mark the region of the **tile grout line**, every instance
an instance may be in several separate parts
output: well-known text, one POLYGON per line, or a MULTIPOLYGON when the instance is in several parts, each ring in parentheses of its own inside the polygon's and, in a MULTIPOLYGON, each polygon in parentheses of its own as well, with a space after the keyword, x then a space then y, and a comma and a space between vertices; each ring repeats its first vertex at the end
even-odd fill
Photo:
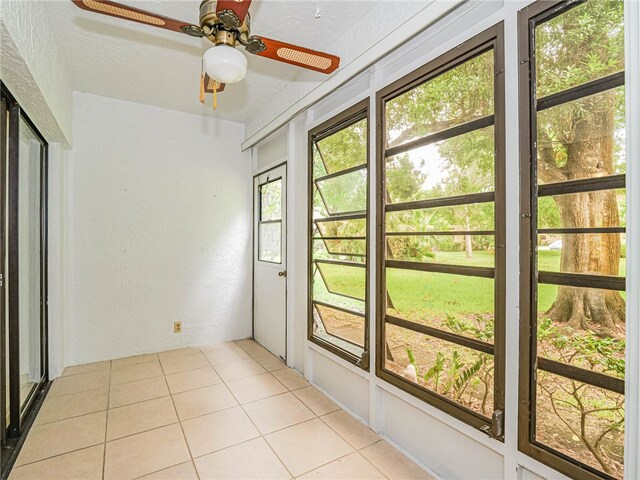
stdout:
MULTIPOLYGON (((339 460, 346 458, 348 456, 358 452, 354 450, 354 451, 348 453, 325 463, 302 473, 295 477, 292 478, 297 479, 309 473, 319 469, 339 460)), ((384 478, 389 478, 387 477, 383 474, 384 478)))
MULTIPOLYGON (((110 365, 109 368, 102 367, 94 370, 92 370, 81 372, 69 374, 65 375, 63 370, 63 374, 59 377, 57 378, 62 379, 66 379, 76 377, 79 375, 90 374, 94 374, 99 373, 103 371, 109 371, 110 369, 110 365)), ((66 371, 66 368, 74 368, 72 367, 66 367, 65 369, 66 371)))
POLYGON ((90 388, 88 389, 75 392, 58 395, 54 394, 49 398, 56 398, 67 397, 67 396, 80 394, 94 391, 103 389, 106 387, 102 386, 104 387, 90 388))
POLYGON ((185 390, 180 391, 175 393, 170 391, 172 390, 168 386, 169 390, 169 395, 173 396, 177 396, 180 395, 199 390, 201 390, 223 384, 224 383, 221 378, 219 383, 215 383, 208 385, 192 388, 185 390))
POLYGON ((42 426, 73 419, 76 419, 83 416, 90 415, 103 412, 107 412, 108 408, 104 408, 106 409, 101 409, 70 416, 54 420, 46 421, 39 421, 38 423, 34 423, 34 427, 42 426))
POLYGON ((30 462, 18 465, 14 465, 11 471, 15 470, 38 463, 51 460, 65 455, 78 452, 96 447, 105 444, 101 442, 79 448, 66 452, 57 454, 30 462))
POLYGON ((129 438, 133 436, 145 433, 174 425, 178 424, 179 422, 180 421, 176 421, 171 423, 157 426, 143 430, 132 433, 119 437, 108 440, 106 443, 111 443, 117 441, 118 441, 129 438))
MULTIPOLYGON (((170 392, 166 394, 161 395, 154 397, 149 398, 142 400, 138 400, 123 404, 112 407, 109 407, 109 410, 114 410, 127 407, 134 405, 151 401, 166 397, 166 396, 170 396, 170 392)), ((152 377, 155 379, 161 378, 159 377, 152 377)), ((143 379, 145 380, 141 380, 141 381, 150 380, 148 379, 143 379)))
MULTIPOLYGON (((365 461, 371 465, 375 469, 381 473, 387 479, 391 477, 389 477, 379 468, 370 461, 366 456, 361 453, 360 452, 365 449, 370 447, 382 441, 386 441, 382 438, 379 439, 379 440, 369 445, 358 450, 357 451, 365 461)), ((396 447, 390 446, 394 449, 396 447)))
MULTIPOLYGON (((178 375, 184 374, 189 372, 193 372, 203 370, 209 370, 209 369, 213 370, 215 374, 219 377, 219 374, 215 370, 210 364, 204 367, 200 367, 184 371, 173 373, 164 376, 167 377, 172 377, 178 375)), ((178 393, 182 393, 180 392, 175 392, 178 393)))
MULTIPOLYGON (((389 478, 386 475, 368 461, 363 455, 359 454, 359 450, 354 446, 345 438, 323 421, 320 415, 316 414, 304 401, 296 396, 291 389, 285 385, 271 372, 268 372, 287 389, 287 392, 246 403, 246 405, 270 398, 288 393, 298 400, 314 415, 314 418, 295 423, 268 433, 269 434, 263 434, 245 410, 242 403, 240 405, 247 416, 266 443, 282 464, 291 476, 291 478, 297 478, 310 472, 318 469, 354 453, 357 453, 368 463, 385 478, 389 478), (285 463, 278 455, 265 437, 270 435, 304 423, 312 421, 318 419, 348 445, 354 450, 342 456, 341 456, 321 465, 304 472, 297 476, 294 476, 285 463)), ((339 406, 338 409, 324 414, 326 415, 342 410, 339 406)), ((309 382, 306 386, 294 389, 298 390, 312 386, 309 382)))
POLYGON ((369 464, 385 478, 388 479, 389 477, 372 463, 370 460, 360 453, 363 450, 383 440, 380 436, 368 427, 363 424, 362 425, 370 430, 378 436, 377 440, 363 447, 358 448, 350 442, 336 430, 323 419, 323 417, 330 415, 338 411, 344 411, 353 418, 354 417, 343 409, 339 408, 341 409, 330 412, 318 417, 323 423, 353 448, 355 453, 357 453, 369 464))
MULTIPOLYGON (((242 405, 243 404, 239 404, 242 410, 249 420, 254 426, 254 427, 258 433, 260 438, 265 442, 268 447, 273 453, 280 463, 285 469, 291 478, 295 478, 289 468, 276 452, 257 426, 253 421, 242 405)), ((265 398, 270 398, 269 396, 265 398)), ((274 395, 270 397, 274 397, 274 395)), ((235 394, 234 397, 235 399, 235 394)), ((232 393, 233 396, 233 392, 232 393)))
MULTIPOLYGON (((169 394, 178 423, 183 436, 183 440, 187 448, 188 453, 192 464, 196 472, 196 476, 200 479, 199 473, 195 465, 194 458, 182 424, 182 422, 178 413, 173 396, 167 380, 167 376, 164 372, 164 367, 160 361, 162 370, 164 375, 163 377, 168 390, 169 390, 169 394)), ((201 353, 200 348, 196 349, 201 353)), ((174 464, 167 469, 175 466, 174 464)))
MULTIPOLYGON (((329 415, 330 415, 338 411, 346 411, 342 409, 324 414, 318 417, 324 424, 352 447, 355 451, 359 451, 372 445, 376 443, 380 440, 382 439, 379 435, 377 440, 363 447, 359 448, 354 445, 329 424, 322 418, 329 415)), ((348 412, 346 413, 351 415, 348 412)), ((364 427, 367 428, 369 427, 364 427)))
MULTIPOLYGON (((152 375, 148 377, 139 378, 134 380, 130 380, 111 385, 115 387, 132 383, 138 381, 144 380, 148 380, 152 378, 157 378, 163 376, 164 376, 164 371, 162 374, 158 375, 152 375)), ((151 362, 147 362, 138 364, 130 365, 133 366, 140 366, 149 364, 154 363, 153 361, 151 362)), ((158 359, 157 362, 159 365, 162 372, 162 367, 160 362, 158 359)), ((117 369, 116 371, 113 373, 117 373, 117 369)))
MULTIPOLYGON (((150 363, 155 361, 159 361, 158 355, 157 353, 155 354, 143 354, 146 355, 155 355, 155 358, 151 359, 147 359, 139 362, 127 363, 126 363, 119 365, 113 365, 113 371, 118 370, 125 367, 137 365, 141 365, 146 363, 150 363)), ((112 363, 117 361, 130 358, 134 358, 135 356, 133 357, 125 357, 117 359, 111 360, 112 363)))

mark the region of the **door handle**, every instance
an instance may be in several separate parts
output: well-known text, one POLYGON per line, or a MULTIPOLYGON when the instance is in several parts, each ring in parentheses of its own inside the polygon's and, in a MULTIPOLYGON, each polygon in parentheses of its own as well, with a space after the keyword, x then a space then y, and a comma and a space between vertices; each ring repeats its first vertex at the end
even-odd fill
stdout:
POLYGON ((278 276, 282 277, 286 277, 287 275, 287 274, 286 270, 283 270, 278 272, 278 276))

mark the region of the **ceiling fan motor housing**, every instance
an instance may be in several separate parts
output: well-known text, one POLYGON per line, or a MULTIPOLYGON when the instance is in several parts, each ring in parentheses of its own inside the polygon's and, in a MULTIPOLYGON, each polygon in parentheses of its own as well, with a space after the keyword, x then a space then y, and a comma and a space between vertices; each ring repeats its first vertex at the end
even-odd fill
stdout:
POLYGON ((212 29, 218 22, 216 11, 216 0, 203 0, 200 5, 200 26, 204 28, 206 26, 212 29))
POLYGON ((228 9, 217 11, 217 0, 203 0, 200 5, 200 25, 209 40, 216 45, 227 45, 235 47, 236 42, 241 35, 249 37, 249 15, 247 15, 243 22, 233 10, 228 9))

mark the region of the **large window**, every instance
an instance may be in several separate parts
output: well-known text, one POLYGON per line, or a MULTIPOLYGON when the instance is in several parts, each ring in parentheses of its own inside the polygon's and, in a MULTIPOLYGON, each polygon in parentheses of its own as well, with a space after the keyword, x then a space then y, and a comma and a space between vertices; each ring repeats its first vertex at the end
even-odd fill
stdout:
POLYGON ((594 0, 585 2, 536 3, 520 12, 522 155, 522 267, 521 304, 522 318, 520 448, 530 455, 575 478, 623 478, 625 343, 625 149, 623 1, 594 0))
POLYGON ((502 29, 500 25, 487 31, 386 88, 378 94, 379 113, 382 120, 379 130, 378 194, 380 217, 379 235, 378 344, 377 372, 380 377, 498 438, 502 438, 502 414, 504 406, 504 186, 504 139, 502 29))
POLYGON ((312 130, 309 135, 310 246, 310 265, 309 321, 308 336, 310 340, 365 369, 369 369, 368 348, 368 227, 368 99, 338 116, 312 130))

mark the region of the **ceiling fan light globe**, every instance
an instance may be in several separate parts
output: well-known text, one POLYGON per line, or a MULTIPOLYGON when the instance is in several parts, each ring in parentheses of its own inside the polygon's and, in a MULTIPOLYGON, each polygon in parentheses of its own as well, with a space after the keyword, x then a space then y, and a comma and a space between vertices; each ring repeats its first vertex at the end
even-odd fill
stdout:
POLYGON ((206 51, 203 58, 204 68, 209 77, 219 82, 228 84, 238 82, 244 79, 247 69, 247 60, 244 54, 235 48, 227 45, 219 45, 210 48, 206 51))

